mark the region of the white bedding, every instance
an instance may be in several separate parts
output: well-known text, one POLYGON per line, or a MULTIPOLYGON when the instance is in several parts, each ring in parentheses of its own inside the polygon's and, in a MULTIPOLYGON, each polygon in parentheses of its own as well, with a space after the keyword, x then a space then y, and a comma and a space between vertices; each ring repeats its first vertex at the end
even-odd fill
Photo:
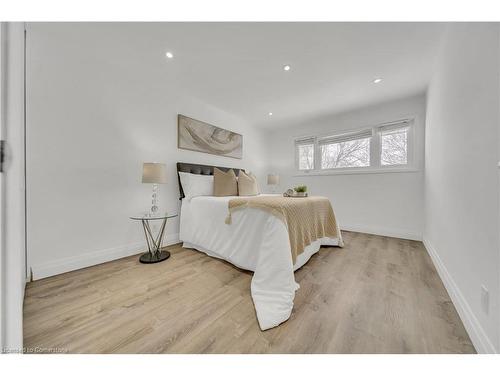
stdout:
POLYGON ((221 258, 243 269, 254 271, 251 286, 251 293, 260 327, 264 330, 274 327, 287 320, 291 314, 295 292, 299 287, 294 278, 294 271, 303 266, 313 254, 318 251, 321 245, 338 245, 339 239, 323 238, 307 246, 303 253, 298 256, 295 265, 293 265, 288 234, 285 224, 274 216, 262 210, 251 208, 235 211, 232 215, 232 225, 225 224, 225 219, 228 213, 228 201, 236 197, 199 196, 189 200, 183 199, 180 220, 180 238, 184 247, 197 249, 213 257, 221 258))

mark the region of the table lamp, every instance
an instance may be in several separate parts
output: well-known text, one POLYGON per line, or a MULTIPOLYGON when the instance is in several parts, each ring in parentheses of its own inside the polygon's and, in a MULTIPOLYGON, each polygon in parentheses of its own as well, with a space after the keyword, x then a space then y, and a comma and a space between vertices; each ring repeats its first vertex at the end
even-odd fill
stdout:
POLYGON ((267 179, 267 184, 272 186, 272 190, 274 194, 276 191, 276 186, 279 185, 280 179, 280 178, 278 174, 268 174, 267 179))
POLYGON ((166 184, 166 168, 165 164, 161 163, 148 162, 143 164, 142 183, 149 183, 153 184, 152 189, 151 214, 153 215, 157 214, 158 210, 158 204, 159 200, 158 191, 158 184, 166 184))

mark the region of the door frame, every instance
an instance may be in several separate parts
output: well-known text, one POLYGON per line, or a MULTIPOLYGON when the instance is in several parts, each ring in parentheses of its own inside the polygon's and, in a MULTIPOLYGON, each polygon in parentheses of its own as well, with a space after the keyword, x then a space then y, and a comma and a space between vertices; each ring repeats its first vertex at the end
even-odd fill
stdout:
MULTIPOLYGON (((4 208, 5 199, 4 195, 5 191, 5 177, 3 172, 0 172, 0 348, 4 348, 5 338, 5 323, 4 319, 5 313, 5 294, 4 290, 5 286, 5 274, 4 270, 5 264, 5 238, 4 234, 5 230, 4 226, 5 220, 5 206, 4 208)), ((0 140, 4 141, 5 129, 5 116, 4 112, 5 106, 4 102, 5 94, 5 81, 4 77, 5 61, 5 39, 5 26, 4 22, 0 22, 0 140)))
POLYGON ((25 132, 26 92, 25 88, 26 76, 26 33, 25 22, 0 22, 0 31, 1 68, 0 75, 1 99, 1 136, 5 143, 5 156, 4 169, 1 174, 0 207, 0 344, 0 352, 18 352, 23 350, 23 304, 26 279, 26 180, 25 169, 26 141, 25 132))

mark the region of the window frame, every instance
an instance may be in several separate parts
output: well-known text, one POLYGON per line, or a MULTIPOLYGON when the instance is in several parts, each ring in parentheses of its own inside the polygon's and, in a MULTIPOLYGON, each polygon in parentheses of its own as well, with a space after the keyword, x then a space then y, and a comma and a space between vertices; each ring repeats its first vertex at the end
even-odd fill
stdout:
POLYGON ((298 137, 294 139, 295 155, 295 176, 350 174, 406 172, 416 172, 418 170, 415 164, 416 137, 415 130, 415 117, 409 117, 400 119, 393 121, 381 123, 368 127, 353 129, 318 135, 313 135, 298 137), (321 140, 328 138, 334 138, 352 134, 353 135, 367 131, 371 130, 372 134, 369 141, 370 153, 370 165, 365 167, 344 167, 321 169, 321 140), (407 159, 407 164, 385 165, 381 165, 382 141, 382 137, 383 129, 391 125, 400 123, 405 123, 408 128, 407 159), (299 159, 297 142, 306 139, 314 139, 314 168, 309 170, 299 170, 299 159))
POLYGON ((295 168, 298 172, 303 173, 308 173, 315 170, 317 166, 317 137, 313 136, 305 137, 296 138, 294 141, 295 163, 295 168), (313 145, 313 169, 300 169, 300 156, 298 151, 299 145, 309 145, 309 144, 313 145), (305 142, 309 140, 312 142, 305 142))
POLYGON ((372 148, 373 128, 365 128, 355 131, 339 133, 335 135, 323 137, 317 141, 318 145, 318 154, 319 158, 318 171, 336 171, 365 169, 370 167, 372 163, 372 148), (369 139, 369 143, 368 141, 370 152, 369 161, 370 165, 362 167, 348 167, 326 168, 321 167, 322 163, 322 159, 321 146, 324 144, 333 144, 345 142, 352 140, 358 140, 361 139, 369 139), (336 138, 339 140, 336 142, 321 142, 321 139, 326 139, 329 138, 336 138), (370 137, 360 135, 367 134, 369 131, 371 135, 370 137), (351 139, 345 139, 346 137, 351 139), (341 139, 344 138, 344 140, 341 139))
POLYGON ((378 153, 379 161, 379 166, 382 168, 399 168, 399 169, 414 165, 414 145, 415 141, 414 132, 414 120, 408 121, 408 125, 402 125, 401 128, 408 127, 407 134, 407 163, 405 164, 383 165, 381 161, 382 156, 382 136, 385 129, 386 125, 378 127, 378 137, 379 149, 378 153))

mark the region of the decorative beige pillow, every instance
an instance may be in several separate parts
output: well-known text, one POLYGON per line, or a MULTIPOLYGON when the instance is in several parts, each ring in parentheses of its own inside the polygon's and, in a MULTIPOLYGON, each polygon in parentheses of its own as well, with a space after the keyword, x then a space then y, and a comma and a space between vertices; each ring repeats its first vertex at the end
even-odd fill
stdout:
POLYGON ((238 192, 239 196, 254 196, 259 194, 259 189, 257 181, 256 176, 250 173, 248 174, 241 170, 238 177, 238 192))
POLYGON ((233 169, 229 169, 226 173, 222 171, 217 168, 214 168, 214 196, 238 196, 238 190, 237 179, 233 169))

